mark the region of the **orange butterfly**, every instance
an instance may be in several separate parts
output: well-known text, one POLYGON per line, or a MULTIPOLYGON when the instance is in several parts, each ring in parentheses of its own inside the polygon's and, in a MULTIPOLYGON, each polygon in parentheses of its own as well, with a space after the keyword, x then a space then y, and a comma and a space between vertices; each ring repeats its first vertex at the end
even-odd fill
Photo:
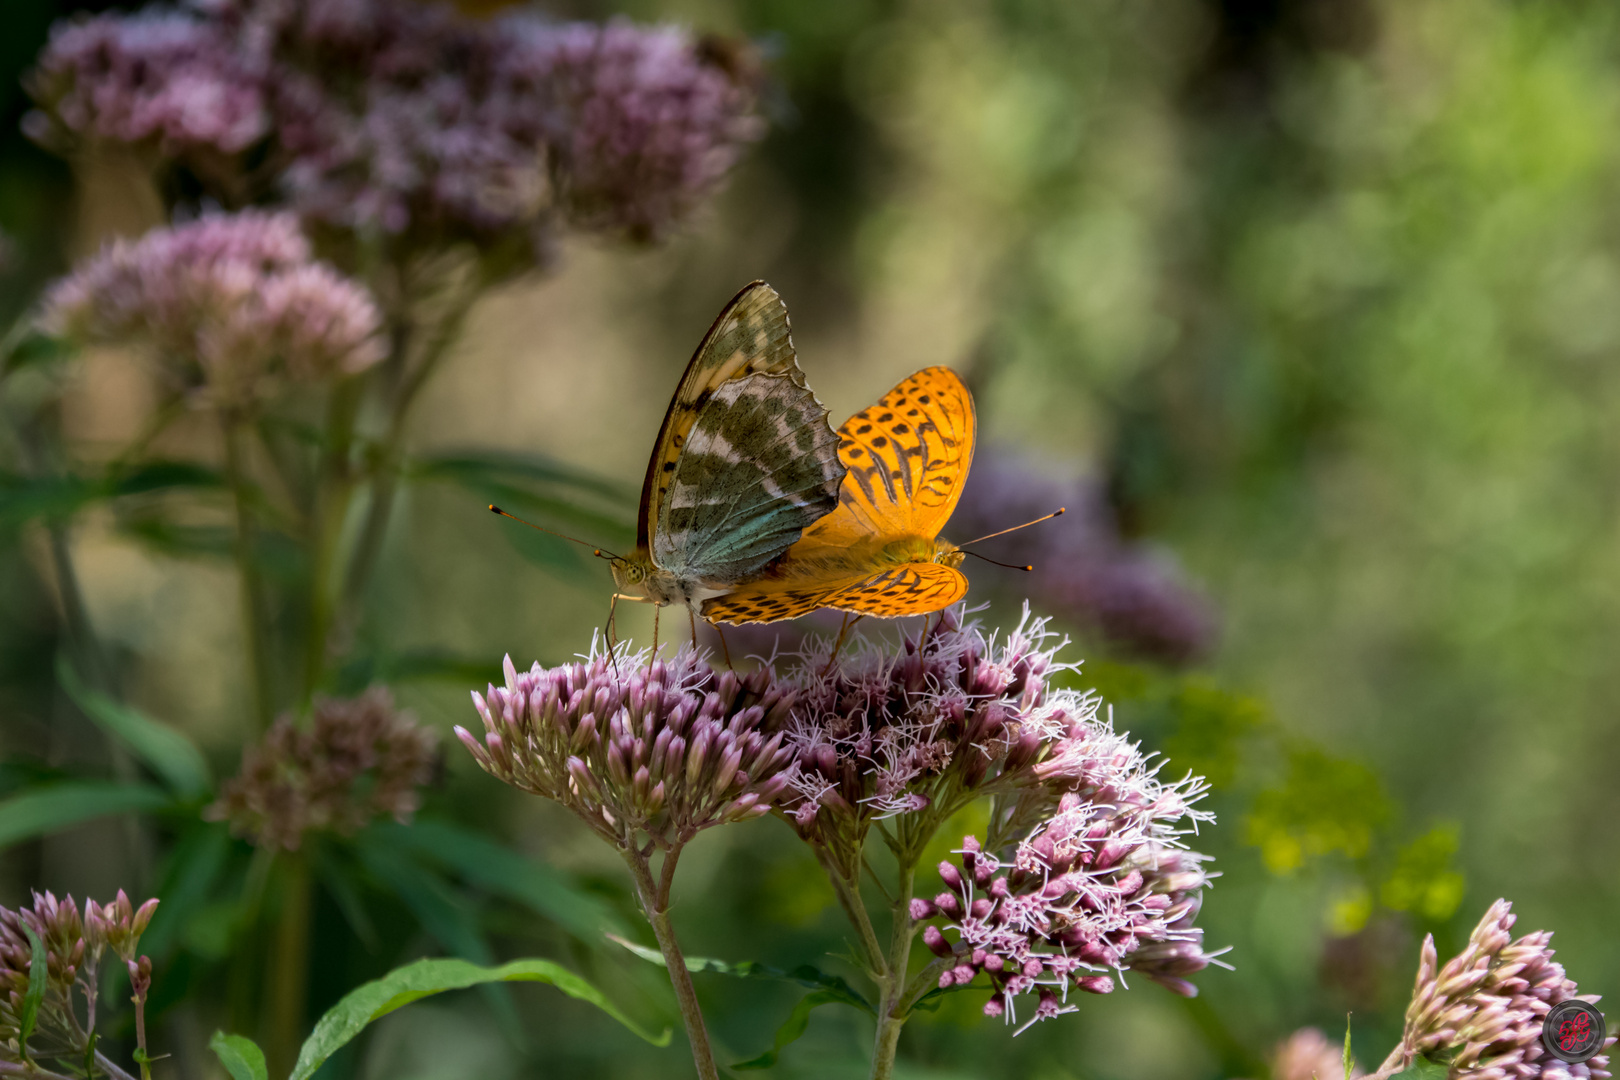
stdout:
POLYGON ((704 602, 701 614, 709 621, 735 623, 768 622, 797 617, 824 607, 882 618, 935 612, 963 598, 970 584, 958 568, 966 552, 938 535, 956 507, 972 459, 977 425, 971 395, 959 377, 945 366, 925 368, 902 381, 874 405, 854 415, 839 428, 839 457, 848 470, 840 488, 838 507, 806 529, 802 537, 760 575, 704 602))

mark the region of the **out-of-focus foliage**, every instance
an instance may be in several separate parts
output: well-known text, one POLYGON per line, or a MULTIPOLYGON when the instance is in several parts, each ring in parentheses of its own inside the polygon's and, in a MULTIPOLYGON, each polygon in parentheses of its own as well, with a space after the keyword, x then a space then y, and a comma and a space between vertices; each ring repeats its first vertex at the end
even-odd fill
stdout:
MULTIPOLYGON (((1597 0, 1177 0, 1135 5, 1102 0, 836 0, 579 0, 560 14, 675 19, 756 38, 773 80, 774 126, 720 204, 666 251, 623 262, 575 244, 555 281, 511 286, 474 311, 471 340, 431 385, 419 408, 411 483, 341 693, 381 673, 432 727, 468 722, 469 658, 555 661, 579 649, 606 612, 606 570, 538 534, 502 537, 480 503, 528 490, 532 511, 597 543, 624 541, 632 492, 679 365, 720 301, 753 276, 770 279, 788 301, 806 370, 838 421, 915 367, 950 363, 974 385, 985 437, 1058 479, 1102 490, 1122 543, 1172 553, 1217 617, 1211 655, 1193 674, 1161 669, 1075 615, 1090 661, 1074 685, 1096 688, 1170 772, 1208 775, 1217 822, 1198 838, 1220 872, 1199 921, 1237 970, 1205 972, 1190 1003, 1139 983, 1015 1039, 958 994, 907 1027, 901 1054, 915 1080, 1261 1076, 1270 1048, 1307 1023, 1335 1034, 1352 1011, 1360 1058, 1395 1043, 1423 933, 1453 956, 1489 900, 1507 894, 1532 926, 1557 930, 1561 959, 1585 990, 1611 993, 1620 973, 1615 717, 1620 647, 1620 157, 1620 13, 1597 0), (543 459, 568 465, 566 482, 535 477, 543 459)), ((136 700, 197 737, 217 775, 229 775, 243 711, 231 616, 210 615, 230 586, 212 567, 223 540, 212 517, 155 532, 153 503, 217 477, 131 472, 106 448, 138 433, 143 386, 111 357, 75 377, 48 363, 18 365, 10 400, 68 391, 61 421, 78 479, 23 489, 30 445, 6 443, 0 491, 37 502, 0 523, 0 791, 118 765, 53 685, 63 617, 42 530, 19 522, 117 492, 116 510, 75 533, 95 619, 136 700)), ((395 936, 454 887, 483 898, 479 923, 509 954, 564 953, 644 1023, 668 1022, 668 994, 640 961, 585 950, 556 929, 593 925, 580 905, 624 908, 623 887, 564 815, 510 800, 466 761, 454 759, 425 823, 468 822, 572 873, 584 893, 468 858, 468 835, 379 825, 395 848, 363 867, 342 842, 319 848, 315 947, 347 953, 348 979, 311 988, 323 1006, 381 968, 356 942, 395 936)), ((486 998, 468 995, 380 1023, 373 1041, 327 1066, 333 1076, 668 1076, 671 1059, 573 1003, 519 1001, 528 1047, 508 1040, 486 998)), ((779 965, 846 947, 817 869, 777 821, 706 835, 687 855, 675 908, 693 955, 779 965)), ((20 137, 16 79, 65 5, 13 0, 0 53, 0 316, 19 312, 72 254, 139 210, 111 172, 70 173, 20 137)), ((250 857, 214 826, 187 832, 164 821, 156 836, 170 852, 140 885, 165 899, 148 938, 154 957, 185 956, 157 981, 152 1009, 185 1031, 188 996, 221 989, 202 961, 224 956, 250 857)), ((106 894, 138 872, 140 853, 112 826, 12 850, 3 869, 7 903, 33 885, 106 894)), ((700 974, 697 986, 728 1062, 764 1051, 803 991, 700 974)), ((856 1012, 817 1008, 773 1074, 805 1079, 857 1074, 871 1027, 856 1012)), ((1004 620, 1029 586, 1009 572, 970 563, 976 593, 1004 620)), ((171 796, 132 777, 108 797, 166 806, 171 796)))

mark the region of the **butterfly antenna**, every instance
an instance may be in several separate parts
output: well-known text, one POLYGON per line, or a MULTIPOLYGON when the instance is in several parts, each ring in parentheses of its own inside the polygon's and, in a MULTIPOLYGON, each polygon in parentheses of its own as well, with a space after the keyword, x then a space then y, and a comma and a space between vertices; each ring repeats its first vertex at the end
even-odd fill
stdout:
POLYGON ((959 548, 964 548, 971 544, 975 544, 979 542, 1004 535, 1062 515, 1066 512, 1066 508, 1061 507, 1053 512, 1025 523, 985 535, 958 545, 959 548))
POLYGON ((969 555, 989 563, 1006 568, 1024 571, 1033 571, 1033 566, 1029 564, 1010 564, 991 559, 978 553, 970 551, 964 551, 963 554, 969 555))
POLYGON ((511 519, 535 529, 592 549, 594 556, 616 561, 620 557, 599 547, 566 535, 552 529, 532 523, 509 513, 490 503, 488 509, 497 515, 511 519))

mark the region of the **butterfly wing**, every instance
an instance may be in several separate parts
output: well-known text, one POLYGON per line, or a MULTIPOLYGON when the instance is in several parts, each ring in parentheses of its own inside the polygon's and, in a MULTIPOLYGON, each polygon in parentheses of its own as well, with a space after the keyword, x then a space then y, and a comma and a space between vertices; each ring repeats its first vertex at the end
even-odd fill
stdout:
POLYGON ((892 567, 869 577, 814 584, 802 581, 774 580, 745 587, 705 601, 701 612, 711 622, 740 623, 765 623, 794 618, 825 608, 885 618, 932 613, 963 599, 968 589, 968 579, 957 569, 933 562, 914 562, 892 567))
POLYGON ((840 427, 840 458, 848 468, 836 509, 806 531, 803 547, 845 548, 882 537, 920 536, 931 540, 939 534, 956 507, 972 458, 977 424, 971 394, 958 376, 948 368, 935 366, 917 372, 899 383, 874 405, 855 414, 840 427))
POLYGON ((638 521, 638 548, 649 551, 657 566, 693 580, 735 581, 760 568, 798 539, 806 527, 835 508, 844 468, 837 456, 838 439, 796 362, 785 306, 770 285, 754 281, 735 296, 712 325, 689 364, 667 412, 645 478, 638 521))

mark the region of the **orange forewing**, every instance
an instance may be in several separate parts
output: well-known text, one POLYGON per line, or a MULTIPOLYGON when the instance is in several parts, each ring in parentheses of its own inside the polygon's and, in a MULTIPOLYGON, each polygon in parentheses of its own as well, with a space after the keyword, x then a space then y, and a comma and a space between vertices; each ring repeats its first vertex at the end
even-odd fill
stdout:
POLYGON ((948 368, 936 365, 909 376, 872 406, 855 414, 839 428, 840 458, 849 470, 840 489, 840 506, 807 529, 798 545, 843 547, 875 537, 923 536, 932 539, 938 535, 955 509, 972 457, 977 426, 971 395, 959 377, 948 368))

